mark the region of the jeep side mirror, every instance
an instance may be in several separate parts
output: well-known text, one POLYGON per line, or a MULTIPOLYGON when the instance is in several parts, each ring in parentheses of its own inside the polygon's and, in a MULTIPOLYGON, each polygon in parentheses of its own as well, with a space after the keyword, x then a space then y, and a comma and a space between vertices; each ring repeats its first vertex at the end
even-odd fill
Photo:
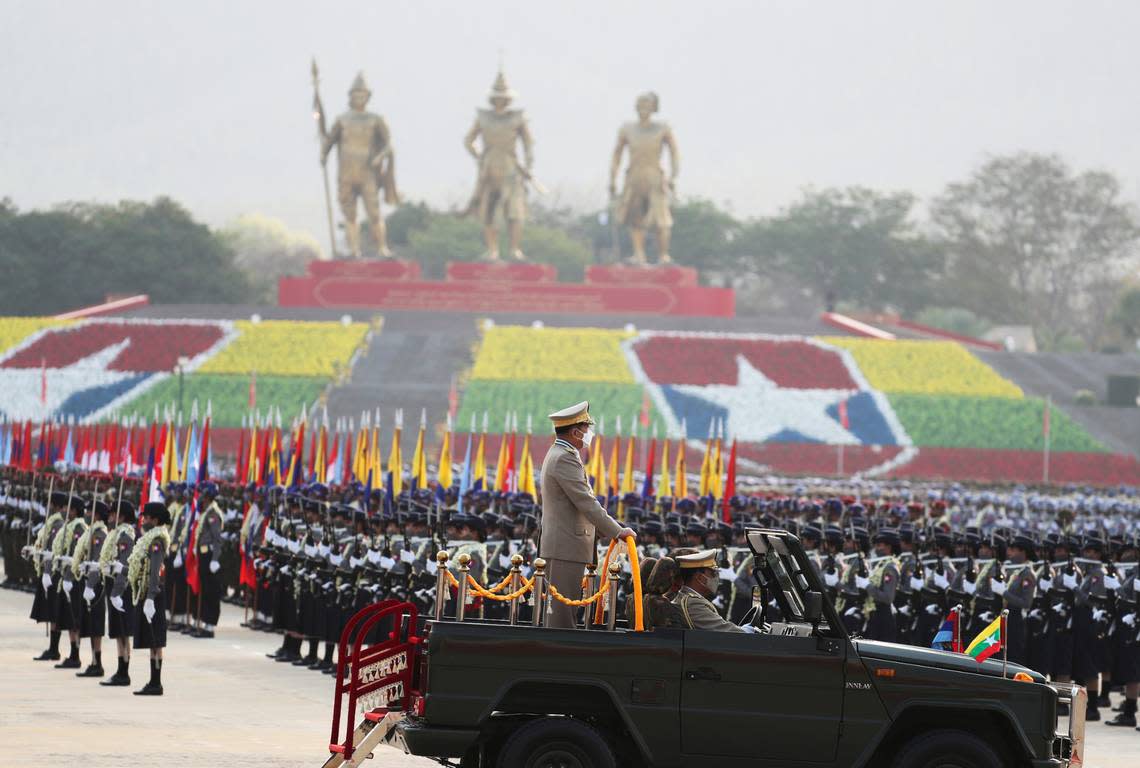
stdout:
POLYGON ((809 622, 814 625, 819 623, 822 617, 823 607, 823 598, 821 592, 814 591, 808 591, 805 595, 805 619, 809 622))

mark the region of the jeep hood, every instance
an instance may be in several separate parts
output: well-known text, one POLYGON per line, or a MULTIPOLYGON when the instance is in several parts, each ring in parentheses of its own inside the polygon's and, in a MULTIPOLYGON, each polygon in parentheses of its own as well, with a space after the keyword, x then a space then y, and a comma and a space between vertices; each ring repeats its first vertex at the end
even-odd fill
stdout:
MULTIPOLYGON (((1000 659, 991 658, 979 664, 973 658, 960 653, 862 639, 852 640, 861 658, 904 664, 910 664, 945 669, 967 673, 1002 677, 1002 664, 1000 659)), ((1010 678, 1018 672, 1024 672, 1032 677, 1034 682, 1045 683, 1047 678, 1037 672, 1018 664, 1008 663, 1006 676, 1010 678)))

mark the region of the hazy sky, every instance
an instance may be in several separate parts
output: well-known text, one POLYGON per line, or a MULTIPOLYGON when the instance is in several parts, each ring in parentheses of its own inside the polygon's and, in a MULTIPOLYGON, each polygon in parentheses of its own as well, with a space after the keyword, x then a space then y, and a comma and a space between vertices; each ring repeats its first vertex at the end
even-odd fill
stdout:
POLYGON ((495 75, 500 54, 536 137, 536 176, 562 201, 583 208, 603 205, 610 153, 619 123, 632 118, 634 95, 649 88, 660 93, 662 117, 673 125, 682 152, 680 194, 710 197, 744 216, 776 212, 807 186, 862 185, 931 195, 993 154, 1025 149, 1059 153, 1076 166, 1107 168, 1123 178, 1129 197, 1140 198, 1140 106, 1134 82, 1140 69, 1140 3, 1122 1, 950 2, 729 2, 705 0, 534 2, 214 2, 56 2, 4 0, 0 8, 0 191, 26 210, 72 199, 109 201, 169 194, 213 226, 246 212, 265 213, 327 241, 309 78, 310 56, 321 64, 324 104, 332 115, 344 108, 351 78, 362 68, 374 92, 370 107, 387 117, 396 146, 398 183, 405 197, 448 206, 467 200, 475 172, 461 142, 495 75))

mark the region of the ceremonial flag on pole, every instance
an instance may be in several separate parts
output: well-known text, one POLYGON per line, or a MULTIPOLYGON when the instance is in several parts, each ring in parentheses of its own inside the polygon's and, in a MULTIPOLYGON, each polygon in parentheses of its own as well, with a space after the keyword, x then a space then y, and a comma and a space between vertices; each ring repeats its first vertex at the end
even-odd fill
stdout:
POLYGON ((723 498, 723 521, 731 523, 730 503, 731 499, 735 495, 737 447, 735 436, 731 447, 723 498))
POLYGON ((389 494, 394 497, 399 496, 403 489, 402 453, 400 443, 402 428, 402 410, 396 410, 394 429, 391 448, 388 460, 388 480, 386 484, 389 494))
POLYGON ((672 482, 670 474, 669 449, 668 435, 663 441, 660 470, 660 476, 658 481, 657 494, 663 497, 672 497, 673 492, 672 487, 672 482))
POLYGON ((641 496, 647 498, 654 495, 653 479, 656 445, 656 435, 654 435, 651 440, 649 447, 641 496))
POLYGON ((471 487, 475 490, 482 490, 487 488, 486 451, 486 439, 488 415, 484 410, 482 428, 476 453, 474 468, 471 479, 471 487))
POLYGON ((607 473, 607 495, 611 496, 615 496, 619 495, 619 467, 620 455, 621 423, 620 416, 617 416, 616 433, 611 449, 607 473))
POLYGON ((530 495, 532 499, 537 499, 537 491, 533 459, 530 445, 532 426, 531 415, 527 415, 527 430, 523 445, 521 458, 519 462, 518 483, 518 491, 530 495))
POLYGON ((676 479, 675 484, 674 500, 679 499, 686 498, 688 494, 687 481, 687 470, 685 454, 686 452, 686 422, 682 417, 681 428, 681 436, 678 441, 676 463, 674 475, 676 479))
POLYGON ((702 497, 709 495, 711 486, 711 474, 713 450, 713 441, 715 429, 715 421, 710 419, 709 428, 709 433, 707 438, 700 471, 700 481, 698 493, 702 497))
POLYGON ((722 452, 722 448, 724 433, 724 427, 723 422, 719 422, 717 435, 714 444, 714 457, 710 464, 710 495, 715 498, 720 498, 723 492, 722 481, 724 470, 722 452))
POLYGON ((471 464, 472 456, 471 451, 473 438, 476 427, 474 414, 472 414, 471 425, 468 436, 459 485, 458 511, 462 513, 464 501, 463 497, 471 487, 472 483, 472 468, 471 464))
POLYGON ((962 651, 960 638, 959 611, 955 607, 944 619, 931 643, 931 648, 961 653, 962 651))
POLYGON ((411 482, 413 491, 426 488, 428 484, 426 461, 426 455, 424 443, 426 428, 426 408, 421 410, 421 419, 416 443, 412 460, 411 482))
POLYGON ((442 499, 447 489, 451 487, 453 480, 451 449, 452 416, 449 411, 446 420, 446 426, 442 441, 438 463, 437 478, 438 489, 437 496, 442 499))
POLYGON ((983 629, 965 649, 965 654, 972 657, 980 663, 999 652, 1004 641, 1003 630, 1003 617, 999 616, 983 629))

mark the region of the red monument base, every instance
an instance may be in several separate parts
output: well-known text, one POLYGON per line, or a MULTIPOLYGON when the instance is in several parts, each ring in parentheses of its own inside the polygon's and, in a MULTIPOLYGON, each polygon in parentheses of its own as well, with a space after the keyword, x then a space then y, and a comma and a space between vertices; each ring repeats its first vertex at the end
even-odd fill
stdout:
POLYGON ((517 312, 531 314, 553 313, 732 317, 735 313, 735 297, 733 289, 698 286, 696 269, 672 266, 665 267, 589 266, 585 283, 558 283, 555 266, 529 263, 448 263, 444 281, 424 280, 417 262, 391 261, 317 261, 310 263, 305 276, 285 277, 279 280, 279 305, 297 307, 490 313, 517 312))

